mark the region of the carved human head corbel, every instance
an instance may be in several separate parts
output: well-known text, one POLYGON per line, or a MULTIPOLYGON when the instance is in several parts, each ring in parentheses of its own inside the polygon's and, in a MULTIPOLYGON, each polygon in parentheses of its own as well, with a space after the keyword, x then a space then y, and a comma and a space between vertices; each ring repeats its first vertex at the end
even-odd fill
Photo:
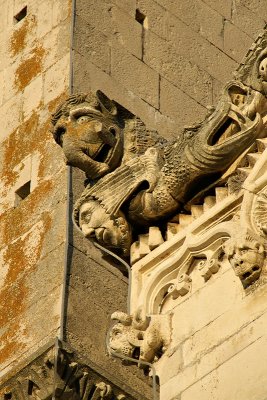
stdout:
POLYGON ((223 249, 230 263, 233 268, 235 273, 240 279, 244 288, 246 288, 258 280, 261 274, 264 263, 265 256, 264 243, 262 237, 257 237, 252 233, 247 231, 240 234, 235 235, 225 242, 223 249))

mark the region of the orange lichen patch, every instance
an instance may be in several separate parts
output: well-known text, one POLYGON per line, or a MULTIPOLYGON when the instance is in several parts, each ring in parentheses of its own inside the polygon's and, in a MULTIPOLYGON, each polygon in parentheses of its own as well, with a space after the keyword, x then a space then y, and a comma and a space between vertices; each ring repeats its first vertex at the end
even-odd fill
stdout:
MULTIPOLYGON (((17 129, 12 132, 2 145, 2 150, 3 158, 1 161, 1 179, 5 188, 5 194, 3 191, 2 195, 5 196, 10 188, 15 184, 19 173, 13 170, 24 158, 35 151, 39 151, 43 155, 43 159, 46 164, 49 157, 46 147, 47 142, 53 142, 51 130, 50 115, 48 115, 47 119, 41 126, 39 116, 35 110, 31 116, 20 125, 17 129)), ((65 92, 47 105, 49 112, 54 111, 59 103, 63 101, 68 96, 65 92)), ((42 170, 42 165, 40 165, 40 177, 45 178, 45 169, 42 170)))
POLYGON ((8 138, 4 141, 2 145, 3 153, 3 159, 1 175, 1 179, 6 189, 6 193, 1 194, 4 196, 6 195, 9 188, 14 185, 18 177, 18 173, 13 170, 15 166, 29 154, 33 151, 35 144, 36 138, 34 139, 38 125, 39 117, 35 111, 29 119, 24 122, 14 131, 10 134, 8 138))
POLYGON ((53 193, 54 183, 49 180, 43 182, 35 188, 35 190, 21 203, 19 207, 15 208, 11 211, 9 210, 2 216, 1 227, 3 242, 1 246, 10 244, 9 243, 13 240, 21 235, 30 228, 33 222, 40 218, 42 214, 42 208, 46 205, 43 203, 47 202, 49 207, 49 201, 52 201, 53 197, 53 193), (28 219, 28 215, 31 215, 31 220, 28 219))
POLYGON ((55 112, 57 107, 64 101, 66 100, 66 99, 69 95, 67 91, 65 91, 62 93, 54 99, 47 104, 48 110, 51 113, 55 112))
POLYGON ((46 157, 42 157, 40 161, 38 173, 38 178, 41 180, 45 179, 47 174, 48 168, 50 167, 52 159, 47 155, 46 157))
MULTIPOLYGON (((16 181, 17 177, 13 170, 24 158, 35 151, 39 152, 46 161, 38 173, 43 177, 32 193, 17 207, 10 210, 1 216, 1 247, 8 246, 3 255, 3 260, 6 272, 0 292, 0 324, 3 333, 0 337, 0 364, 6 362, 25 349, 30 327, 27 321, 27 310, 33 297, 30 287, 41 283, 34 281, 35 272, 41 259, 47 250, 47 241, 52 229, 52 204, 57 193, 56 181, 48 180, 45 174, 48 166, 48 160, 52 158, 48 151, 52 144, 52 136, 49 131, 50 123, 50 118, 40 126, 40 118, 35 111, 28 120, 23 122, 3 143, 2 176, 8 188, 12 187, 16 181), (21 328, 26 324, 25 329, 21 328)), ((52 111, 63 98, 64 94, 49 104, 52 111)))
POLYGON ((69 0, 68 5, 68 17, 70 18, 72 14, 72 4, 73 0, 69 0))
MULTIPOLYGON (((3 256, 4 262, 8 269, 0 293, 0 326, 8 328, 1 338, 0 364, 5 361, 14 354, 14 352, 23 347, 21 338, 18 342, 18 330, 20 323, 24 321, 23 314, 27 307, 27 301, 29 297, 29 291, 27 287, 26 280, 31 272, 36 269, 38 261, 40 257, 47 231, 51 229, 51 219, 48 213, 44 213, 41 221, 37 224, 25 235, 9 245, 3 256)), ((25 330, 24 335, 28 334, 25 330)))
POLYGON ((32 31, 33 27, 36 23, 34 16, 30 16, 32 17, 30 19, 29 17, 25 19, 20 27, 14 31, 11 37, 10 42, 10 51, 12 56, 16 56, 17 54, 25 49, 27 44, 27 37, 28 33, 32 31))
MULTIPOLYGON (((1 300, 5 299, 4 290, 8 291, 16 281, 16 286, 24 278, 26 271, 28 275, 28 272, 35 268, 40 257, 43 245, 44 239, 47 233, 51 228, 51 217, 48 212, 44 212, 42 215, 40 220, 25 234, 9 244, 3 255, 4 264, 8 267, 8 271, 5 277, 3 288, 0 293, 0 305, 5 303, 1 301, 1 300)), ((3 315, 0 312, 0 327, 1 325, 3 315)), ((15 301, 13 299, 9 301, 15 301)), ((15 290, 16 294, 17 290, 15 290)))
POLYGON ((22 90, 29 84, 31 80, 39 74, 42 70, 42 63, 45 53, 45 49, 39 45, 34 48, 27 59, 23 60, 17 69, 15 73, 15 83, 18 89, 22 90))
POLYGON ((14 281, 14 289, 8 286, 1 289, 0 302, 2 305, 0 308, 1 313, 0 314, 0 318, 1 328, 11 323, 15 319, 22 314, 25 309, 25 301, 27 297, 28 292, 25 286, 25 284, 22 280, 20 281, 14 281))
POLYGON ((0 336, 0 341, 1 345, 0 350, 0 365, 4 365, 3 364, 8 362, 10 358, 20 351, 20 352, 24 349, 26 345, 18 338, 14 337, 15 333, 19 331, 19 325, 17 322, 13 322, 15 323, 10 324, 7 330, 4 334, 0 336))
POLYGON ((3 144, 5 155, 4 164, 10 168, 14 168, 22 159, 26 157, 29 152, 34 146, 36 138, 36 133, 38 129, 39 119, 39 115, 34 111, 31 116, 25 121, 14 131, 10 134, 3 144))

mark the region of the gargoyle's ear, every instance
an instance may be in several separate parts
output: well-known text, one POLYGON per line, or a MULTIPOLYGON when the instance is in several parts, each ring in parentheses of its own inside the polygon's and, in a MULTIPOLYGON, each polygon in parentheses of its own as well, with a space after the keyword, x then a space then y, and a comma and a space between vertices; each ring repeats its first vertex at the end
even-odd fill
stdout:
POLYGON ((97 96, 103 113, 107 113, 113 115, 111 116, 116 116, 117 114, 117 108, 113 101, 110 100, 104 93, 99 90, 96 93, 97 96))

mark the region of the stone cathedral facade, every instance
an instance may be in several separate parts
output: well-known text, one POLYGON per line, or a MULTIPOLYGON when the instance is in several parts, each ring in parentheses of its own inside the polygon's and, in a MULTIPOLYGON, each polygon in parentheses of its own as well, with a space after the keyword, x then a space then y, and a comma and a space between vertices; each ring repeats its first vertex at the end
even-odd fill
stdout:
POLYGON ((0 400, 50 400, 54 399, 95 400, 267 400, 266 360, 267 248, 267 5, 265 1, 227 0, 1 0, 0 43, 0 237, 0 400))

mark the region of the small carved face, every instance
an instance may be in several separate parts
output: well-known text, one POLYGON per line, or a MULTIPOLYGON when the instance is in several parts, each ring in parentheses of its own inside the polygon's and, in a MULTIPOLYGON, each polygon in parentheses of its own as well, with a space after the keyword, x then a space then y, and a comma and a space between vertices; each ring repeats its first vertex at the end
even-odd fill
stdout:
POLYGON ((235 247, 233 253, 228 256, 231 264, 234 270, 236 275, 240 278, 242 283, 245 288, 247 287, 259 278, 263 266, 264 260, 264 251, 263 246, 258 243, 255 243, 255 247, 250 246, 249 244, 235 247))
POLYGON ((79 225, 84 235, 89 238, 95 237, 100 244, 108 248, 122 250, 124 255, 128 255, 131 242, 131 230, 121 211, 116 218, 111 218, 109 214, 106 213, 104 208, 94 201, 88 201, 81 206, 79 214, 79 225))
POLYGON ((128 340, 127 335, 129 328, 119 323, 112 328, 112 329, 110 337, 110 348, 116 353, 122 354, 123 355, 127 357, 132 357, 134 349, 134 347, 130 344, 128 340))
POLYGON ((111 349, 116 353, 122 354, 127 357, 135 358, 135 357, 139 358, 139 353, 135 352, 142 344, 142 340, 139 339, 138 334, 141 332, 135 329, 130 326, 126 326, 120 323, 115 324, 111 331, 109 344, 111 349))
POLYGON ((62 147, 65 155, 69 164, 84 170, 89 178, 94 179, 101 177, 106 173, 114 169, 118 164, 122 155, 122 142, 121 131, 117 124, 113 122, 108 118, 104 118, 102 113, 85 102, 81 104, 72 107, 68 116, 62 116, 57 122, 55 126, 55 136, 57 141, 62 147))

